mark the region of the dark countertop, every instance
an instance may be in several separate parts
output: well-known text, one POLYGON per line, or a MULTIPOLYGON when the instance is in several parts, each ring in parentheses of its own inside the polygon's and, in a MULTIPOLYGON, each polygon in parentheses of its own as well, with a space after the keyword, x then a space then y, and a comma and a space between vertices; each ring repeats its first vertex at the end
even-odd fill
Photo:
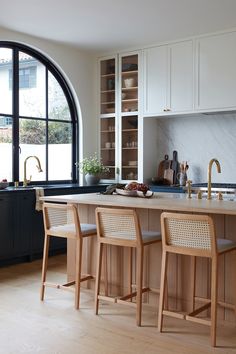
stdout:
MULTIPOLYGON (((20 186, 15 188, 14 186, 10 186, 4 189, 0 189, 0 193, 5 192, 5 193, 12 192, 17 192, 34 191, 38 187, 42 187, 45 191, 50 190, 56 190, 67 189, 69 195, 71 190, 79 189, 81 193, 83 190, 85 193, 94 191, 92 190, 100 188, 103 192, 109 184, 101 184, 89 186, 87 185, 82 186, 78 184, 67 184, 52 184, 44 185, 46 184, 40 185, 30 185, 26 187, 20 186)), ((154 192, 178 193, 185 193, 186 187, 179 186, 177 185, 173 186, 165 185, 157 185, 149 184, 150 189, 154 192)), ((236 184, 228 183, 212 183, 212 188, 236 188, 236 184)), ((197 183, 192 185, 192 187, 207 187, 207 183, 197 183)))
POLYGON ((11 192, 9 193, 16 192, 35 191, 35 188, 39 188, 41 187, 45 190, 55 190, 68 189, 68 195, 70 192, 70 190, 74 190, 76 189, 88 191, 99 188, 100 189, 101 187, 101 190, 105 190, 107 186, 107 184, 101 184, 89 186, 87 185, 82 186, 78 184, 51 184, 45 185, 46 184, 42 185, 30 185, 26 187, 20 186, 18 187, 10 186, 4 189, 0 189, 0 193, 4 192, 6 193, 11 192))

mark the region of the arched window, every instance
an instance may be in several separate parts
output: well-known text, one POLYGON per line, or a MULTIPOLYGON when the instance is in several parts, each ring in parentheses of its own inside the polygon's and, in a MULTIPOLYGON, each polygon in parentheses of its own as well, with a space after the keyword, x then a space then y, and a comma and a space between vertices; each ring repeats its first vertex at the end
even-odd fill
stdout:
POLYGON ((76 106, 67 83, 63 76, 53 63, 42 54, 27 46, 17 43, 0 41, 0 180, 6 178, 9 182, 22 181, 24 172, 24 161, 29 156, 37 156, 40 160, 43 172, 39 173, 36 168, 36 159, 27 159, 27 177, 32 176, 32 182, 76 182, 76 172, 78 125, 76 106))

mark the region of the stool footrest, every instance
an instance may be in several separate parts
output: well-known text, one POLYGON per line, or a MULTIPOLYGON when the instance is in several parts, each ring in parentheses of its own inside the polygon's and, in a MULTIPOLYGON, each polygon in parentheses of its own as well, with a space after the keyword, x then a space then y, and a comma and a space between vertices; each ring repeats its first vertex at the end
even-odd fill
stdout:
POLYGON ((209 302, 204 305, 200 307, 192 312, 187 315, 192 317, 197 315, 203 311, 207 310, 211 305, 211 302, 209 302))
POLYGON ((119 299, 118 298, 116 302, 120 304, 123 304, 128 306, 135 307, 136 309, 137 304, 134 302, 130 302, 126 300, 119 299))
POLYGON ((194 317, 187 315, 185 317, 186 320, 197 323, 205 325, 211 326, 211 320, 208 320, 201 318, 194 317))
POLYGON ((52 283, 48 282, 44 282, 43 285, 49 287, 60 289, 61 289, 73 292, 75 291, 74 288, 70 288, 70 286, 74 284, 76 282, 70 282, 62 285, 60 284, 52 283))
MULTIPOLYGON (((218 301, 217 303, 218 305, 226 308, 231 309, 235 311, 236 310, 236 306, 234 304, 228 303, 222 301, 218 301)), ((208 302, 211 300, 206 298, 201 297, 197 297, 196 295, 195 299, 196 301, 203 302, 208 302)))
POLYGON ((175 312, 173 311, 163 310, 162 314, 163 312, 163 316, 164 315, 171 317, 177 318, 180 319, 185 319, 185 315, 180 313, 175 312))
POLYGON ((94 276, 90 275, 83 275, 80 280, 80 282, 86 281, 89 280, 94 279, 94 276))
POLYGON ((108 296, 102 295, 98 295, 97 299, 98 298, 100 300, 108 301, 109 302, 116 303, 117 302, 117 298, 115 297, 113 298, 108 296))
MULTIPOLYGON (((124 301, 132 298, 137 296, 137 291, 134 292, 118 298, 120 299, 118 300, 122 300, 124 301)), ((142 289, 142 293, 144 293, 151 290, 150 289, 150 288, 147 287, 142 289)))

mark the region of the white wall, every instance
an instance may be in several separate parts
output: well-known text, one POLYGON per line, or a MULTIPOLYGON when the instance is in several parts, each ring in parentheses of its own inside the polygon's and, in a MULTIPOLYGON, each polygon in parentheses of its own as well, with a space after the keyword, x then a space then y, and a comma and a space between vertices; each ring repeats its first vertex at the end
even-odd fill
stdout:
POLYGON ((152 174, 156 175, 157 164, 164 159, 164 155, 168 154, 171 160, 173 155, 173 150, 178 150, 178 159, 181 163, 182 160, 188 161, 189 165, 188 178, 195 183, 207 181, 207 174, 208 164, 211 158, 217 158, 221 165, 222 173, 218 174, 216 170, 216 166, 213 165, 212 182, 225 183, 236 183, 236 166, 235 153, 236 131, 236 113, 210 114, 209 115, 201 114, 190 117, 179 116, 179 117, 159 118, 146 118, 149 119, 143 123, 149 125, 152 119, 155 121, 156 136, 156 140, 154 144, 148 146, 148 139, 146 139, 145 149, 147 148, 151 157, 148 159, 153 161, 153 169, 152 174))
POLYGON ((97 125, 93 123, 96 121, 95 117, 96 111, 95 98, 95 72, 94 57, 90 54, 73 47, 46 40, 16 32, 0 28, 0 41, 16 41, 30 46, 41 52, 52 60, 60 69, 68 80, 75 97, 81 121, 80 124, 80 155, 84 154, 84 156, 88 155, 97 150, 97 138, 98 140, 97 125), (79 106, 81 110, 81 115, 80 113, 79 106))

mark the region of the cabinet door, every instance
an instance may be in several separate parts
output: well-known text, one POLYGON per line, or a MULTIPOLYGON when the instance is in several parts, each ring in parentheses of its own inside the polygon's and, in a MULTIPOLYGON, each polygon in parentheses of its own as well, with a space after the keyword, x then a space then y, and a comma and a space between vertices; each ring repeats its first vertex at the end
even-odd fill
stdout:
POLYGON ((236 32, 231 33, 227 33, 204 38, 197 41, 198 67, 198 80, 196 108, 203 109, 220 109, 236 107, 236 91, 235 87, 236 79, 236 32))
POLYGON ((167 104, 167 92, 168 70, 168 63, 167 59, 168 51, 168 46, 158 46, 160 47, 149 48, 144 51, 144 115, 155 115, 162 112, 166 110, 167 104))
POLYGON ((178 112, 191 111, 193 108, 193 46, 192 41, 187 41, 183 42, 174 44, 169 47, 170 78, 169 85, 169 92, 167 106, 172 112, 178 112))
POLYGON ((0 199, 0 240, 1 244, 0 251, 0 259, 5 259, 10 258, 14 256, 14 242, 15 224, 14 220, 15 214, 15 204, 14 199, 9 196, 2 196, 1 194, 0 199))
POLYGON ((116 177, 116 149, 117 145, 116 130, 117 92, 117 61, 116 57, 108 57, 100 60, 99 63, 99 79, 100 85, 99 89, 100 101, 100 110, 99 114, 100 120, 100 156, 104 165, 108 168, 109 172, 107 172, 101 175, 101 179, 109 181, 115 181, 116 177))
POLYGON ((14 248, 16 256, 30 255, 31 249, 32 222, 32 211, 35 207, 35 198, 34 194, 28 191, 23 193, 19 193, 15 196, 12 197, 16 200, 17 208, 17 214, 15 220, 17 226, 15 231, 14 242, 14 248))

